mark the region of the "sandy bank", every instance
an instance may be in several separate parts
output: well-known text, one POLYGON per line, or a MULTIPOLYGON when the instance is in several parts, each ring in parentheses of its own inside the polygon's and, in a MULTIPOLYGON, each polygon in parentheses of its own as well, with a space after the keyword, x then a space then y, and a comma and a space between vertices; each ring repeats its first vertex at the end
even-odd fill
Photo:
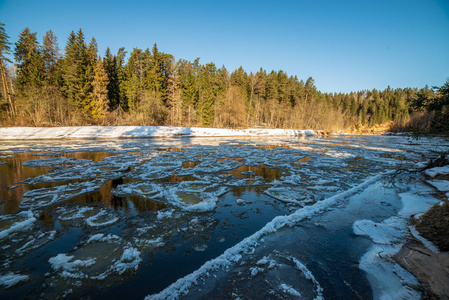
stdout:
POLYGON ((414 275, 421 284, 423 291, 423 298, 440 299, 449 299, 449 252, 434 253, 425 247, 420 243, 416 241, 410 241, 404 245, 394 258, 401 266, 414 275))

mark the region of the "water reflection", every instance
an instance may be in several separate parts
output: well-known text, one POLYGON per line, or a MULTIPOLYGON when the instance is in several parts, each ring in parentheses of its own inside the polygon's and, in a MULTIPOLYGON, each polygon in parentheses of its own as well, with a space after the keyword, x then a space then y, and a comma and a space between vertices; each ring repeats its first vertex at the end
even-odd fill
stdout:
POLYGON ((176 174, 174 174, 174 175, 166 177, 167 178, 157 179, 153 181, 160 182, 164 182, 177 183, 187 181, 198 181, 199 179, 192 176, 179 176, 176 174))
POLYGON ((294 162, 297 163, 305 163, 310 161, 311 157, 310 155, 308 156, 306 156, 294 162))
MULTIPOLYGON (((35 167, 25 166, 22 163, 32 160, 42 159, 43 157, 47 158, 64 157, 78 160, 82 159, 89 160, 96 162, 101 161, 105 158, 114 155, 108 152, 103 151, 97 152, 78 152, 56 153, 52 152, 32 153, 15 153, 11 155, 0 157, 0 186, 0 190, 1 194, 0 199, 0 214, 11 214, 19 211, 19 207, 23 195, 28 191, 36 189, 48 188, 80 182, 82 180, 74 180, 49 183, 41 183, 33 185, 19 183, 29 178, 35 178, 42 175, 49 174, 51 168, 48 166, 39 166, 35 167)), ((57 167, 64 167, 62 163, 57 167)))
POLYGON ((190 162, 183 162, 181 168, 193 168, 201 164, 201 162, 192 162, 188 161, 190 162))
POLYGON ((18 209, 23 194, 31 188, 28 186, 17 183, 28 178, 33 178, 48 173, 49 169, 48 167, 33 167, 23 166, 22 163, 33 159, 38 159, 41 157, 34 153, 17 153, 7 157, 1 157, 0 162, 6 162, 6 164, 0 164, 0 191, 1 193, 0 200, 5 201, 0 206, 0 214, 10 214, 18 211, 18 209))
POLYGON ((101 186, 99 190, 77 196, 76 196, 65 203, 72 204, 74 203, 83 205, 97 203, 103 203, 105 207, 112 208, 117 211, 121 211, 125 213, 140 213, 146 211, 157 211, 166 208, 166 205, 162 203, 136 195, 132 195, 125 197, 121 197, 114 195, 111 191, 119 185, 134 182, 137 180, 120 178, 118 179, 108 181, 101 186))
POLYGON ((282 173, 286 173, 284 170, 268 168, 263 163, 259 163, 257 167, 253 166, 249 166, 243 165, 235 169, 227 171, 228 173, 238 178, 249 178, 251 179, 255 177, 260 177, 264 178, 268 182, 272 182, 272 181, 280 179, 282 173))

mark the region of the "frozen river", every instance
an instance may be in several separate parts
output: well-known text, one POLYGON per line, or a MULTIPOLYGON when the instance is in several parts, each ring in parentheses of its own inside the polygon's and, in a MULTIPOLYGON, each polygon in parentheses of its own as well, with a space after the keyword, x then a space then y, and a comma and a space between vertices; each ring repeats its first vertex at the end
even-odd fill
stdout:
POLYGON ((419 183, 390 181, 389 171, 414 166, 425 159, 436 157, 438 151, 449 151, 449 141, 439 138, 414 140, 406 137, 343 136, 325 139, 285 137, 245 138, 182 138, 72 141, 0 141, 0 285, 0 298, 110 298, 114 299, 173 298, 205 299, 216 298, 238 299, 257 298, 287 299, 296 298, 378 298, 384 295, 401 295, 405 297, 418 297, 419 293, 412 288, 416 280, 398 266, 385 264, 377 253, 393 253, 407 237, 407 218, 421 207, 413 202, 418 200, 431 206, 436 200, 426 195, 432 190, 419 183), (385 235, 379 241, 379 227, 385 235))

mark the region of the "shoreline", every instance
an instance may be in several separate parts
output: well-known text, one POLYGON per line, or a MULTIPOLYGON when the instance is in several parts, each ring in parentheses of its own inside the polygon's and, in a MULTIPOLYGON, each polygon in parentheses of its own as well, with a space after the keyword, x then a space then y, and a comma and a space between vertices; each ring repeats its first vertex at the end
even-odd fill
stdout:
POLYGON ((423 299, 449 299, 449 252, 445 252, 435 253, 428 249, 419 241, 412 239, 403 245, 401 249, 393 257, 394 261, 413 275, 418 280, 420 289, 423 294, 423 299))
POLYGON ((347 135, 342 133, 333 133, 329 131, 323 131, 287 129, 265 129, 259 128, 237 129, 215 128, 189 127, 157 126, 73 126, 71 127, 0 127, 0 140, 41 140, 46 139, 50 140, 71 139, 90 139, 147 138, 168 137, 173 138, 196 137, 272 137, 279 136, 302 137, 323 137, 335 135, 347 135))

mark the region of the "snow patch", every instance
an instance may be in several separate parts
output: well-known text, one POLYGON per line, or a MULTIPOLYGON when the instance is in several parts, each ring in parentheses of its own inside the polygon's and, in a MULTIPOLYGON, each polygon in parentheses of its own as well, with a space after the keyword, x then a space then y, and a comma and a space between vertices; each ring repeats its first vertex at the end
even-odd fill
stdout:
POLYGON ((262 129, 258 128, 246 129, 201 128, 189 127, 157 126, 74 126, 70 127, 6 127, 0 128, 0 139, 18 140, 41 139, 61 139, 76 138, 80 139, 87 138, 103 139, 120 138, 138 138, 161 137, 213 137, 260 136, 316 136, 316 133, 312 130, 274 129, 262 129))
MULTIPOLYGON (((413 215, 427 211, 433 204, 439 201, 433 197, 418 195, 412 192, 398 194, 401 200, 403 205, 397 216, 393 216, 385 220, 381 223, 376 223, 369 220, 361 220, 354 222, 353 227, 354 233, 360 235, 368 236, 373 240, 374 244, 362 258, 358 266, 368 274, 368 279, 372 286, 375 299, 419 299, 421 294, 408 286, 411 285, 417 285, 418 281, 411 274, 394 262, 389 258, 399 251, 404 243, 407 234, 408 218, 413 215)), ((422 188, 418 185, 413 192, 417 192, 422 188)))
POLYGON ((440 253, 439 249, 430 241, 421 236, 415 226, 409 226, 410 231, 413 236, 414 237, 420 241, 425 247, 434 253, 438 254, 439 253, 440 253))

